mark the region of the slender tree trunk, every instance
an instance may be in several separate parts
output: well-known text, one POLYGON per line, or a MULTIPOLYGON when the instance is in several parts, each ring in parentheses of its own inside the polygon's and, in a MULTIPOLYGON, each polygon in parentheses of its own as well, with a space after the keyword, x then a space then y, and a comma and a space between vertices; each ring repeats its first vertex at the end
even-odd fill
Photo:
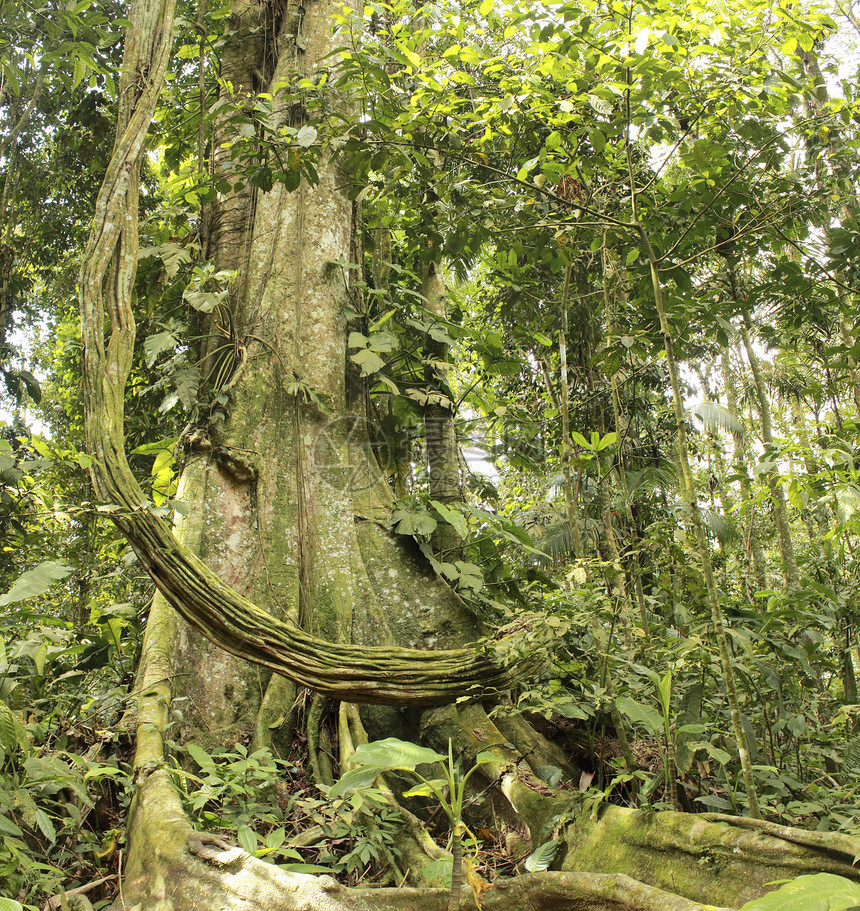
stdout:
POLYGON ((699 550, 708 596, 735 740, 739 753, 747 795, 750 816, 756 820, 761 817, 749 746, 742 720, 734 673, 725 625, 698 503, 693 475, 689 463, 686 430, 686 419, 682 397, 680 376, 674 354, 673 338, 664 302, 657 258, 646 231, 640 226, 640 235, 650 263, 655 302, 663 335, 674 406, 682 497, 688 506, 699 550))
POLYGON ((559 399, 562 422, 562 448, 561 457, 564 492, 568 520, 575 558, 580 562, 588 577, 590 573, 585 563, 585 548, 580 526, 571 469, 572 451, 572 444, 570 432, 569 381, 568 371, 567 344, 569 328, 568 310, 573 266, 569 265, 566 270, 560 306, 561 312, 561 327, 559 337, 559 356, 560 366, 559 399))
MULTIPOLYGON (((625 514, 631 533, 635 532, 636 526, 625 467, 623 422, 617 372, 613 372, 610 378, 610 388, 614 425, 618 438, 618 455, 613 470, 613 479, 616 481, 624 502, 625 514)), ((646 637, 649 633, 649 623, 641 577, 641 569, 639 553, 635 550, 627 561, 627 576, 633 583, 642 632, 646 637)), ((613 342, 615 325, 613 300, 610 291, 610 269, 608 264, 610 253, 604 242, 602 254, 603 272, 603 294, 606 323, 606 335, 605 344, 609 347, 613 342)))
MULTIPOLYGON (((766 590, 766 566, 756 516, 754 495, 749 475, 746 441, 744 437, 736 434, 733 439, 734 453, 734 471, 739 479, 741 499, 746 505, 745 513, 746 527, 742 528, 744 553, 744 578, 748 597, 752 603, 756 591, 766 590)), ((738 414, 735 379, 731 369, 729 351, 723 351, 721 358, 721 366, 728 409, 734 414, 738 414)))
MULTIPOLYGON (((426 377, 430 399, 424 408, 430 497, 446 506, 463 501, 464 497, 460 474, 460 456, 453 410, 453 403, 450 399, 448 385, 448 345, 429 339, 425 355, 433 361, 426 367, 426 377)), ((424 266, 422 286, 422 294, 431 317, 441 320, 446 318, 446 289, 442 261, 437 261, 424 266)), ((459 537, 453 526, 441 520, 431 538, 431 545, 438 554, 449 560, 456 556, 460 543, 459 537)))
MULTIPOLYGON (((787 589, 792 592, 799 588, 799 577, 787 509, 784 491, 777 481, 774 468, 767 473, 767 480, 774 509, 774 516, 787 589)), ((771 410, 759 359, 751 340, 749 332, 750 324, 749 315, 744 311, 739 329, 754 381, 761 425, 761 437, 767 451, 775 453, 772 429, 771 410)))

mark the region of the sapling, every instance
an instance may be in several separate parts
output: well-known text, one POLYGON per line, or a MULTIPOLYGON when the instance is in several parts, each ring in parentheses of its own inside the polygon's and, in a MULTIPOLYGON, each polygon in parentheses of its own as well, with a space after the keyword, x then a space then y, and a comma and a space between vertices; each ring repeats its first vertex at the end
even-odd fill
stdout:
POLYGON ((448 911, 454 911, 458 908, 463 875, 463 840, 468 830, 462 820, 465 791, 469 779, 481 765, 496 759, 491 752, 481 752, 476 758, 475 765, 462 775, 454 758, 451 742, 449 738, 447 756, 424 747, 394 738, 389 738, 358 746, 348 761, 356 767, 343 774, 328 792, 330 797, 341 796, 355 789, 368 786, 382 773, 388 771, 406 772, 418 779, 419 784, 404 793, 405 797, 429 796, 435 798, 448 819, 451 830, 450 846, 453 862, 448 911), (416 770, 418 765, 440 765, 442 778, 426 778, 416 770))

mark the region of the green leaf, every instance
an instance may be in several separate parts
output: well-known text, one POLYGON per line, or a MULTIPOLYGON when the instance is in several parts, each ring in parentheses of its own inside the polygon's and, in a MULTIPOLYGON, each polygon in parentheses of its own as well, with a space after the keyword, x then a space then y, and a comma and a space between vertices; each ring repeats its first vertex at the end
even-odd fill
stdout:
POLYGON ((36 823, 41 832, 53 845, 56 841, 56 830, 51 820, 41 808, 37 808, 35 812, 36 823))
POLYGON ((17 748, 19 741, 17 728, 18 724, 16 719, 9 707, 4 702, 0 701, 0 746, 7 753, 11 753, 17 748))
POLYGON ((13 374, 24 387, 28 394, 35 404, 40 404, 42 395, 40 385, 32 373, 25 370, 17 370, 13 374))
POLYGON ((194 743, 188 743, 186 746, 187 751, 198 765, 202 768, 210 768, 213 764, 212 756, 203 749, 194 743))
POLYGON ((439 513, 443 520, 449 524, 454 528, 461 540, 465 540, 468 534, 468 524, 464 515, 457 509, 446 505, 436 500, 430 500, 431 504, 439 513))
POLYGON ((369 787, 379 774, 379 770, 374 767, 364 767, 350 770, 343 774, 337 782, 329 788, 328 795, 331 798, 336 798, 344 796, 357 789, 369 787))
POLYGON ((659 698, 664 715, 664 719, 669 716, 672 684, 672 673, 669 669, 660 682, 658 688, 659 698))
POLYGON ((551 133, 547 138, 545 144, 548 151, 553 151, 561 147, 562 139, 560 132, 556 130, 551 133))
POLYGON ((418 765, 446 761, 447 757, 428 748, 394 738, 389 738, 360 745, 350 757, 350 761, 356 764, 383 770, 399 769, 413 771, 418 765))
POLYGON ((175 346, 177 342, 177 340, 173 333, 168 331, 164 331, 147 337, 144 342, 144 346, 145 358, 147 367, 152 367, 159 355, 175 346))
POLYGON ((458 588, 466 588, 478 593, 483 588, 484 582, 483 573, 479 566, 473 563, 461 561, 456 561, 454 565, 457 572, 456 577, 456 581, 458 588))
POLYGON ((308 148, 316 142, 318 135, 317 129, 310 125, 306 124, 300 128, 296 136, 297 143, 303 148, 308 148))
POLYGON ((613 111, 612 103, 594 94, 589 94, 587 97, 588 102, 595 111, 607 117, 611 115, 613 111))
POLYGON ((524 866, 526 871, 530 873, 546 871, 554 859, 558 849, 560 841, 555 839, 544 843, 540 846, 525 859, 524 866))
POLYGON ((423 511, 415 512, 404 509, 398 509, 393 513, 391 518, 392 524, 398 534, 417 536, 426 536, 432 534, 438 524, 435 518, 423 511))
POLYGON ((0 813, 0 835, 15 837, 23 837, 23 832, 16 824, 0 813))
POLYGON ((369 349, 362 349, 350 356, 352 361, 361 367, 361 377, 372 375, 382 369, 385 365, 385 361, 375 353, 369 349))
POLYGON ((47 642, 41 642, 33 655, 33 659, 37 675, 41 677, 44 673, 47 660, 47 642))
POLYGON ((283 826, 268 833, 265 839, 266 847, 274 851, 281 847, 285 840, 286 834, 283 826))
POLYGON ((615 701, 617 709, 634 723, 642 725, 652 735, 659 734, 662 730, 662 719, 659 713, 649 706, 645 706, 626 696, 620 696, 615 701))
POLYGON ((429 781, 420 783, 404 793, 403 797, 436 797, 437 795, 434 791, 431 785, 440 791, 448 785, 445 779, 433 779, 429 781))
POLYGON ((237 831, 237 835, 239 843, 244 850, 251 854, 258 850, 258 839, 256 833, 246 824, 239 826, 237 831))
POLYGON ((288 873, 329 873, 333 875, 338 872, 332 867, 324 867, 319 864, 278 864, 278 867, 288 873))
POLYGON ((572 703, 553 704, 554 711, 563 717, 571 719, 578 719, 585 720, 589 717, 588 713, 578 706, 572 703))
POLYGON ((310 863, 296 863, 292 864, 282 864, 278 865, 280 869, 289 872, 308 874, 326 873, 327 874, 334 874, 337 872, 334 868, 310 863))
POLYGON ((538 766, 535 770, 536 775, 550 787, 555 787, 561 782, 562 776, 562 769, 553 765, 538 766))
POLYGON ((719 748, 708 742, 702 742, 692 745, 696 747, 700 746, 707 752, 709 756, 721 765, 725 765, 730 762, 731 758, 730 754, 726 751, 719 748))
POLYGON ((66 578, 74 572, 73 568, 53 561, 45 561, 33 569, 23 573, 7 592, 0 599, 0 607, 39 596, 45 593, 53 584, 66 578))
POLYGON ((167 451, 172 452, 178 440, 178 437, 169 437, 155 442, 143 444, 133 449, 131 453, 146 455, 157 455, 163 451, 167 451))
POLYGON ((617 432, 613 431, 604 435, 600 440, 597 447, 597 451, 602 451, 615 444, 618 438, 617 432))
POLYGON ((797 37, 792 36, 785 41, 781 47, 781 52, 788 57, 794 54, 798 45, 797 37))
POLYGON ((827 873, 800 875, 772 892, 760 898, 748 902, 741 907, 740 911, 842 911, 860 903, 860 885, 844 877, 827 873))
POLYGON ((432 861, 424 866, 422 870, 422 879, 430 886, 450 889, 452 876, 453 862, 452 858, 448 857, 432 861))
POLYGON ((0 911, 23 911, 23 905, 16 900, 0 896, 0 911))

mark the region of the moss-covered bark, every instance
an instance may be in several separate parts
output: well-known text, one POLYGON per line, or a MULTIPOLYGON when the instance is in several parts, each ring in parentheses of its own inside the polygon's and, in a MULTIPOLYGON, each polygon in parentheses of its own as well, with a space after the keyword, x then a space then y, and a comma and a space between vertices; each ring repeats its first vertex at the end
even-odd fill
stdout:
MULTIPOLYGON (((235 363, 217 373, 222 393, 228 386, 233 404, 218 422, 190 428, 182 439, 201 499, 192 503, 201 524, 196 553, 178 541, 165 521, 155 514, 130 471, 124 451, 124 395, 136 336, 130 296, 137 262, 137 180, 145 136, 164 77, 170 46, 173 6, 139 0, 126 48, 117 141, 100 198, 80 278, 87 432, 95 494, 115 507, 112 515, 164 596, 195 628, 229 652, 331 696, 366 702, 435 704, 506 684, 509 675, 473 648, 432 652, 347 645, 356 613, 380 613, 356 536, 349 434, 357 416, 347 408, 345 343, 349 280, 336 264, 352 258, 355 218, 347 180, 330 157, 319 162, 317 184, 290 193, 282 185, 268 194, 229 194, 218 200, 218 218, 232 227, 215 238, 215 260, 234 261, 242 268, 229 304, 235 363), (263 598, 263 608, 243 592, 263 598), (277 607, 286 621, 265 610, 277 607)), ((336 50, 330 22, 338 4, 319 0, 280 33, 281 47, 271 47, 271 86, 309 71, 336 50)), ((257 41, 247 41, 227 59, 234 68, 257 72, 257 41)), ((238 18, 260 16, 263 5, 251 3, 237 9, 238 18)), ((433 590, 412 593, 430 606, 433 590)))
POLYGON ((563 870, 588 869, 597 872, 620 873, 696 900, 736 907, 769 891, 766 884, 809 872, 831 872, 854 879, 860 878, 853 862, 858 844, 856 839, 831 833, 814 833, 749 819, 668 812, 636 811, 610 806, 596 817, 582 816, 574 822, 567 834, 568 850, 563 863, 563 870))

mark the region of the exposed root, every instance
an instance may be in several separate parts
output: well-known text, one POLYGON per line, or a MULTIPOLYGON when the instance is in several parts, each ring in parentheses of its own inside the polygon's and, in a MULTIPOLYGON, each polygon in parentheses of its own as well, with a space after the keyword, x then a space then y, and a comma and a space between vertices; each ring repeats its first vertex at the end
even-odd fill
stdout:
POLYGON ((526 826, 533 840, 540 839, 550 820, 566 807, 566 801, 552 794, 543 782, 535 776, 524 755, 511 748, 506 737, 489 718, 481 705, 469 705, 458 709, 449 707, 424 713, 422 721, 422 738, 439 751, 447 752, 449 737, 453 743, 455 754, 461 758, 465 770, 475 763, 478 754, 488 752, 497 757, 497 761, 484 763, 472 779, 476 787, 485 789, 496 814, 514 827, 526 826))
POLYGON ((532 770, 537 771, 540 767, 555 766, 560 769, 563 779, 578 782, 580 771, 571 762, 564 750, 541 734, 518 712, 505 712, 500 710, 492 715, 493 722, 524 758, 532 770))
POLYGON ((316 783, 325 786, 333 784, 335 779, 331 758, 331 743, 324 725, 326 711, 330 703, 329 698, 317 693, 312 698, 306 721, 306 729, 310 763, 316 783))
POLYGON ((860 873, 852 862, 860 851, 860 840, 842 834, 805 832, 775 824, 731 817, 635 810, 610 806, 597 818, 581 815, 567 831, 568 852, 562 864, 565 870, 589 869, 598 872, 622 873, 661 888, 669 889, 699 901, 720 902, 737 906, 768 891, 766 884, 809 872, 830 872, 860 881, 860 873))
MULTIPOLYGON (((196 834, 185 819, 166 771, 156 771, 141 783, 133 814, 143 852, 135 859, 134 870, 124 884, 123 901, 114 902, 113 911, 271 911, 445 911, 449 899, 446 889, 347 889, 328 876, 316 877, 284 871, 216 838, 196 834)), ((497 882, 486 889, 481 900, 484 911, 551 911, 707 911, 715 909, 617 874, 577 873, 534 874, 497 882)), ((464 911, 476 908, 469 888, 461 892, 459 908, 464 911)))
POLYGON ((261 747, 273 748, 277 731, 292 731, 295 711, 294 707, 297 688, 293 682, 273 673, 266 688, 256 717, 251 749, 255 750, 261 747))

